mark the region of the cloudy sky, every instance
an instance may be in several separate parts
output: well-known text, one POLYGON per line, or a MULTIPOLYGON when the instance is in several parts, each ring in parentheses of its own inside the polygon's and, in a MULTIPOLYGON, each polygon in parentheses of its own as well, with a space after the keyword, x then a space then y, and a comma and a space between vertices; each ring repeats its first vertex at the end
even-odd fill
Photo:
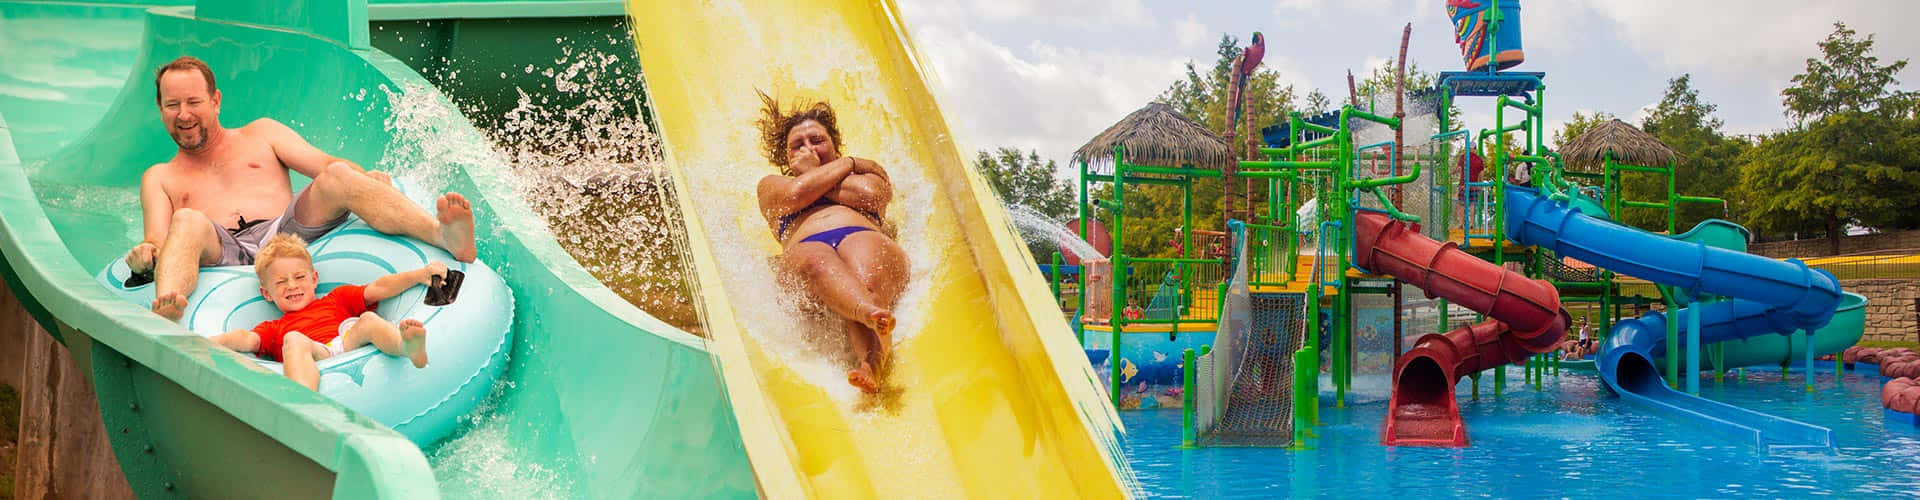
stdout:
MULTIPOLYGON (((1065 166, 1071 151, 1127 113, 1148 103, 1183 73, 1190 60, 1205 68, 1215 60, 1214 48, 1224 33, 1246 42, 1254 30, 1266 34, 1269 46, 1263 63, 1304 93, 1316 87, 1337 98, 1345 97, 1345 73, 1351 69, 1358 75, 1393 56, 1403 24, 1415 25, 1408 58, 1429 70, 1457 70, 1462 66, 1444 11, 1445 0, 1158 0, 898 0, 921 51, 931 60, 946 93, 946 110, 965 140, 976 148, 1008 146, 1035 150, 1065 166)), ((1688 72, 1705 99, 1716 104, 1729 132, 1760 133, 1785 127, 1779 93, 1804 66, 1837 20, 1874 39, 1881 62, 1920 56, 1919 0, 1524 0, 1522 16, 1527 62, 1515 70, 1547 72, 1550 132, 1575 112, 1607 111, 1636 123, 1660 97, 1668 79, 1688 72)), ((1464 102, 1465 118, 1473 129, 1491 126, 1491 100, 1464 102)), ((1900 74, 1903 89, 1920 89, 1920 68, 1900 74)))

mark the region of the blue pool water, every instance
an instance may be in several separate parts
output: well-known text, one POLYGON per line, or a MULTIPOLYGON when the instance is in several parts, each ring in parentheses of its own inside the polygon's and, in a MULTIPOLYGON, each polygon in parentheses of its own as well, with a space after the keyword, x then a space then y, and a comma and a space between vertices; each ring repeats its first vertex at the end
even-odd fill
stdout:
POLYGON ((1777 369, 1747 370, 1744 377, 1716 385, 1709 377, 1701 382, 1703 396, 1760 411, 1832 428, 1839 447, 1835 453, 1785 453, 1770 456, 1641 409, 1612 396, 1593 373, 1567 373, 1547 377, 1540 392, 1521 387, 1521 370, 1511 369, 1505 397, 1492 397, 1489 372, 1479 401, 1468 401, 1468 385, 1460 384, 1461 404, 1471 446, 1463 449, 1389 448, 1378 444, 1387 397, 1384 377, 1359 378, 1347 409, 1323 408, 1319 436, 1306 451, 1253 448, 1178 449, 1181 413, 1175 409, 1122 413, 1127 430, 1126 453, 1145 492, 1153 497, 1270 498, 1285 496, 1370 498, 1469 497, 1555 497, 1594 498, 1603 496, 1704 498, 1837 496, 1846 498, 1912 497, 1920 493, 1920 431, 1882 424, 1878 376, 1849 373, 1837 384, 1832 370, 1814 375, 1816 392, 1807 392, 1802 371, 1782 377, 1777 369))

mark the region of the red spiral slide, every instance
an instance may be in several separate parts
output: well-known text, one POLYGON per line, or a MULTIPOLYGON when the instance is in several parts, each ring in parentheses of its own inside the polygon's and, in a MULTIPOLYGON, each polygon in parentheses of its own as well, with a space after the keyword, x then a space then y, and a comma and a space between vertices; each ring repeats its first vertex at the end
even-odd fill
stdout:
POLYGON ((1410 225, 1373 211, 1356 213, 1356 264, 1375 273, 1390 275, 1425 291, 1429 297, 1443 298, 1494 319, 1445 333, 1425 335, 1396 362, 1394 386, 1382 438, 1385 445, 1406 446, 1465 446, 1467 441, 1453 389, 1460 377, 1502 365, 1524 361, 1529 355, 1549 351, 1563 339, 1571 317, 1562 309, 1557 291, 1548 282, 1530 279, 1459 250, 1454 243, 1437 241, 1419 234, 1417 225, 1410 225))

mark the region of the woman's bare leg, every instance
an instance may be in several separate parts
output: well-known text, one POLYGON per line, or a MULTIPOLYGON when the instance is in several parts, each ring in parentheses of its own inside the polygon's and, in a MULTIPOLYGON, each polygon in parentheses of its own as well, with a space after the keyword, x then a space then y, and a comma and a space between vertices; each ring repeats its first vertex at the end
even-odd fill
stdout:
POLYGON ((849 345, 856 361, 854 369, 848 372, 848 382, 868 393, 879 392, 878 371, 880 367, 871 362, 875 337, 865 324, 847 318, 843 323, 849 339, 849 345))
POLYGON ((783 264, 789 274, 797 277, 810 294, 825 305, 836 315, 873 327, 884 321, 887 329, 891 329, 892 320, 891 311, 875 299, 874 294, 832 247, 816 242, 804 242, 788 248, 782 255, 783 264))
POLYGON ((783 252, 782 259, 788 275, 797 278, 810 294, 844 319, 850 347, 856 359, 855 368, 848 372, 848 382, 866 392, 878 392, 879 386, 876 371, 884 357, 875 355, 887 348, 879 343, 883 337, 872 332, 879 330, 891 331, 893 320, 891 311, 876 301, 873 293, 841 256, 828 245, 810 242, 795 245, 783 252))
MULTIPOLYGON (((905 290, 909 277, 910 268, 904 250, 894 241, 877 231, 868 231, 849 235, 837 251, 861 282, 871 292, 874 299, 882 308, 891 311, 905 290)), ((874 337, 873 359, 869 360, 876 369, 882 366, 891 355, 892 344, 891 335, 895 321, 890 314, 884 323, 874 326, 869 330, 874 337)))

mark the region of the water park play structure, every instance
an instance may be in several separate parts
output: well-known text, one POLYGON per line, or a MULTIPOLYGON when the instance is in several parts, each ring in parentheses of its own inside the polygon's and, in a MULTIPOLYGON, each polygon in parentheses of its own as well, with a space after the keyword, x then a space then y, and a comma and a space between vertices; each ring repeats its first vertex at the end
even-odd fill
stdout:
MULTIPOLYGON (((987 497, 999 492, 1048 492, 1048 496, 1120 496, 1132 489, 1116 450, 1117 423, 1064 323, 1046 306, 1046 290, 980 179, 965 168, 892 5, 846 2, 799 7, 759 1, 739 12, 685 12, 677 6, 593 1, 425 3, 318 1, 280 6, 244 1, 205 0, 148 5, 0 2, 8 32, 36 35, 8 56, 51 61, 50 74, 7 73, 6 81, 45 90, 0 104, 0 250, 6 280, 42 325, 70 350, 92 379, 114 451, 135 493, 153 497, 269 497, 289 494, 400 498, 542 495, 621 498, 645 494, 696 497, 887 497, 931 487, 987 497), (124 300, 91 278, 138 239, 136 186, 142 169, 172 154, 173 146, 154 124, 152 68, 185 53, 205 59, 217 71, 228 126, 271 115, 327 152, 419 182, 428 192, 457 191, 469 196, 481 225, 479 260, 497 270, 512 293, 511 344, 501 382, 452 438, 424 449, 390 428, 124 300), (627 104, 658 119, 678 187, 704 197, 715 187, 688 181, 719 165, 771 173, 742 138, 751 121, 735 113, 753 101, 754 86, 784 95, 824 97, 839 105, 852 143, 921 187, 910 202, 932 212, 907 214, 982 223, 905 224, 927 248, 917 282, 938 283, 904 310, 894 379, 911 388, 878 410, 837 399, 841 384, 813 384, 800 364, 751 337, 769 303, 727 281, 724 270, 742 257, 706 235, 735 234, 728 219, 687 219, 709 339, 668 326, 619 298, 573 260, 515 190, 513 174, 460 109, 494 119, 515 105, 514 89, 546 88, 526 63, 560 56, 544 39, 614 40, 613 53, 634 69, 628 29, 635 29, 653 93, 627 104), (793 19, 848 28, 828 31, 839 61, 781 52, 793 19), (780 54, 791 66, 752 75, 726 72, 761 67, 766 54, 780 54)), ((734 185, 721 204, 752 204, 734 185)))
POLYGON ((1196 257, 1189 237, 1175 258, 1137 256, 1118 249, 1105 263, 1083 267, 1082 293, 1089 297, 1077 311, 1083 346, 1097 365, 1104 364, 1116 406, 1153 408, 1148 385, 1170 382, 1159 365, 1179 367, 1170 383, 1187 413, 1186 444, 1309 446, 1320 406, 1346 407, 1362 343, 1389 325, 1361 325, 1365 314, 1391 316, 1392 391, 1381 439, 1387 445, 1464 446, 1469 442, 1455 399, 1456 380, 1470 378, 1477 399, 1481 371, 1494 371, 1494 394, 1505 391, 1505 365, 1521 365, 1533 386, 1560 365, 1553 355, 1574 324, 1564 302, 1597 303, 1602 335, 1598 367, 1607 387, 1634 404, 1767 449, 1831 448, 1827 430, 1696 397, 1700 371, 1745 366, 1812 364, 1812 356, 1835 353, 1861 338, 1865 298, 1842 292, 1831 274, 1794 260, 1781 261, 1745 254, 1746 231, 1726 221, 1710 220, 1683 234, 1673 232, 1680 203, 1724 204, 1723 200, 1679 194, 1672 151, 1629 151, 1609 144, 1571 144, 1566 157, 1546 149, 1544 74, 1504 71, 1520 62, 1518 1, 1475 2, 1472 12, 1450 7, 1470 71, 1441 73, 1434 89, 1397 90, 1387 110, 1350 104, 1319 116, 1297 116, 1262 133, 1265 145, 1234 161, 1199 162, 1221 139, 1191 138, 1183 157, 1179 145, 1152 145, 1157 155, 1134 155, 1124 138, 1128 127, 1177 119, 1142 119, 1152 106, 1127 117, 1080 150, 1082 227, 1090 217, 1106 221, 1116 243, 1129 237, 1127 191, 1150 185, 1176 186, 1184 198, 1181 227, 1194 227, 1193 183, 1219 178, 1236 251, 1224 258, 1196 257), (1457 99, 1491 97, 1495 106, 1493 127, 1472 132, 1449 121, 1457 99), (1624 210, 1661 210, 1665 217, 1664 235, 1609 220, 1624 210), (1665 188, 1657 200, 1626 199, 1626 178, 1651 175, 1665 188), (1409 284, 1431 300, 1436 313, 1420 317, 1401 310, 1409 284), (1652 304, 1677 313, 1619 320, 1619 306, 1652 304), (1117 305, 1131 299, 1150 305, 1143 316, 1122 314, 1117 305), (1400 329, 1440 330, 1403 346, 1400 329), (1460 322, 1452 306, 1467 308, 1477 320, 1460 322), (1333 391, 1320 392, 1323 362, 1333 391))

